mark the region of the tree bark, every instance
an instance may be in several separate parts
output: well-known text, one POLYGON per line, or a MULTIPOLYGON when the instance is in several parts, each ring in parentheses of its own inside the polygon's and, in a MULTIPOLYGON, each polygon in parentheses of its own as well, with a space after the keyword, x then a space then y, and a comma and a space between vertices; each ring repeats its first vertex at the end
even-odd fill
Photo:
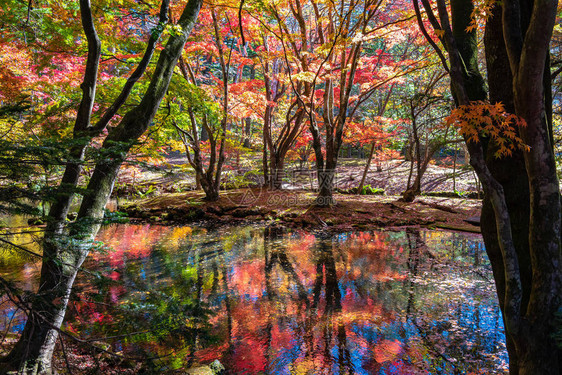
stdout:
MULTIPOLYGON (((513 337, 521 333, 522 327, 520 316, 522 293, 521 277, 516 249, 513 241, 511 220, 503 188, 492 175, 485 161, 482 143, 466 140, 467 148, 470 154, 470 162, 478 175, 494 215, 496 227, 496 234, 503 264, 504 293, 502 297, 504 302, 503 309, 504 320, 507 334, 513 337)), ((456 0, 451 3, 451 9, 455 23, 456 32, 452 32, 448 22, 447 8, 443 0, 438 0, 438 8, 441 25, 444 31, 444 43, 449 55, 452 90, 458 105, 469 105, 471 100, 480 100, 484 90, 478 87, 481 80, 470 77, 478 73, 476 64, 472 65, 473 58, 476 54, 476 45, 470 37, 466 36, 466 26, 470 22, 472 10, 472 4, 470 0, 456 0), (458 47, 457 42, 462 43, 462 47, 458 47), (458 35, 458 40, 453 35, 458 35)), ((518 352, 517 341, 514 339, 518 352)))
MULTIPOLYGON (((513 102, 515 111, 528 125, 520 130, 521 137, 531 150, 523 154, 525 170, 528 180, 528 195, 519 202, 514 202, 520 192, 525 194, 525 189, 518 188, 526 183, 524 178, 513 179, 513 173, 521 169, 521 159, 509 161, 515 168, 508 171, 510 180, 505 182, 508 193, 490 172, 479 145, 467 141, 472 164, 482 182, 486 195, 483 214, 485 226, 492 218, 495 222, 495 234, 487 227, 483 228, 497 283, 500 305, 503 312, 512 374, 560 374, 560 351, 551 335, 555 328, 556 315, 561 305, 560 196, 556 173, 545 101, 549 96, 544 90, 544 68, 556 10, 556 1, 536 1, 532 4, 512 0, 503 3, 503 33, 513 81, 513 102), (528 208, 518 208, 521 203, 529 202, 528 208), (528 233, 528 239, 517 237, 528 233), (528 232, 523 227, 528 222, 528 232), (521 227, 521 233, 515 233, 521 227)), ((461 78, 459 73, 464 65, 470 73, 470 50, 477 51, 464 37, 470 14, 467 0, 452 1, 451 8, 455 20, 455 9, 460 12, 458 20, 466 20, 458 25, 455 37, 449 36, 444 2, 439 0, 438 7, 451 63, 451 78, 457 102, 466 105, 479 92, 471 89, 471 85, 476 83, 468 73, 461 78), (456 48, 455 43, 471 48, 456 48), (462 63, 456 58, 457 54, 462 57, 462 63)), ((502 75, 504 86, 506 75, 499 70, 490 72, 493 80, 502 75)), ((502 56, 491 53, 488 60, 502 56)), ((492 163, 491 168, 497 168, 498 163, 492 163)), ((511 100, 511 95, 505 95, 504 99, 511 100)), ((490 143, 488 151, 496 146, 490 143)))
MULTIPOLYGON (((531 277, 531 265, 529 249, 529 186, 522 151, 516 151, 512 157, 497 159, 494 154, 498 147, 493 140, 483 140, 486 150, 486 162, 492 174, 503 187, 511 219, 513 238, 520 265, 520 273, 522 288, 522 307, 527 305, 530 293, 531 277)), ((501 13, 501 5, 497 5, 492 9, 491 16, 487 21, 484 39, 488 76, 489 98, 491 103, 501 102, 509 113, 515 113, 513 99, 512 76, 503 36, 501 13)), ((494 275, 500 308, 504 310, 505 303, 504 299, 505 293, 504 266, 496 232, 495 218, 489 197, 485 196, 483 202, 481 217, 481 230, 494 275)), ((519 374, 519 369, 517 352, 512 336, 506 333, 506 345, 509 355, 509 366, 510 374, 519 374)))
POLYGON ((276 189, 282 189, 283 181, 283 177, 285 176, 284 165, 285 161, 284 159, 284 155, 277 155, 273 152, 270 157, 271 175, 271 188, 276 189))
POLYGON ((318 170, 318 180, 319 188, 318 195, 316 199, 316 205, 320 207, 327 207, 332 206, 336 203, 333 194, 334 187, 335 171, 334 169, 326 168, 327 169, 318 170))
POLYGON ((557 1, 549 0, 536 0, 530 3, 512 0, 504 2, 502 15, 504 37, 512 74, 515 112, 525 120, 527 125, 520 130, 521 137, 531 150, 523 154, 529 183, 530 214, 529 219, 529 251, 532 274, 529 299, 522 316, 523 328, 519 334, 513 335, 518 356, 519 374, 560 373, 561 352, 551 334, 555 328, 556 314, 561 308, 562 280, 560 236, 561 214, 559 186, 548 119, 546 99, 550 94, 545 92, 544 80, 545 66, 549 51, 549 45, 557 10, 557 1))

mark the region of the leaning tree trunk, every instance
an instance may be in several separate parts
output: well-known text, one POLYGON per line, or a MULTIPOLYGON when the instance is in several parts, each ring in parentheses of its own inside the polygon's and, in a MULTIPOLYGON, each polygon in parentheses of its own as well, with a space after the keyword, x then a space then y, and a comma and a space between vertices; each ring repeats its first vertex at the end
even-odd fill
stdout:
POLYGON ((377 142, 373 141, 367 161, 363 172, 361 180, 357 188, 356 192, 359 196, 362 192, 366 179, 376 148, 376 143, 377 142))
POLYGON ((15 370, 23 374, 40 374, 52 372, 51 360, 75 277, 89 251, 91 243, 98 231, 103 214, 103 210, 111 194, 118 171, 130 148, 149 126, 167 90, 175 66, 187 39, 195 23, 202 1, 198 0, 189 0, 179 21, 182 31, 170 38, 165 48, 161 53, 149 86, 140 104, 125 115, 119 125, 111 130, 103 144, 102 149, 108 152, 107 158, 97 163, 81 205, 76 223, 71 227, 66 242, 64 233, 55 233, 44 238, 44 253, 39 290, 33 301, 31 310, 22 335, 8 356, 2 359, 0 373, 15 370))
MULTIPOLYGON (((487 253, 492 265, 499 303, 506 329, 506 346, 508 350, 511 374, 518 374, 518 364, 517 351, 510 330, 514 326, 512 315, 518 315, 520 311, 513 311, 512 305, 518 310, 525 305, 525 287, 528 264, 520 255, 528 252, 525 236, 528 232, 524 227, 524 208, 529 199, 524 196, 527 189, 520 185, 526 182, 526 178, 513 179, 512 170, 505 167, 516 167, 525 177, 525 171, 520 171, 521 165, 515 158, 498 160, 494 157, 490 158, 496 146, 491 140, 481 139, 483 147, 487 149, 486 165, 493 179, 497 182, 505 204, 504 212, 499 212, 494 205, 495 194, 493 189, 486 188, 485 179, 483 180, 485 191, 481 216, 481 226, 487 253), (520 295, 516 301, 512 301, 510 290, 513 284, 508 278, 511 272, 507 269, 504 239, 500 234, 502 229, 497 224, 503 215, 508 217, 514 252, 519 255, 515 261, 518 266, 516 277, 519 285, 520 295), (523 210, 517 213, 513 211, 520 206, 523 210), (501 172, 508 175, 504 179, 501 172), (518 203, 513 199, 519 199, 518 203)), ((464 82, 467 88, 468 100, 482 100, 486 99, 483 80, 478 71, 476 33, 465 33, 472 16, 473 3, 468 0, 461 0, 452 2, 453 31, 462 57, 472 75, 465 75, 464 82)), ((487 44, 488 60, 488 75, 492 102, 501 101, 510 109, 512 96, 509 92, 510 75, 505 73, 505 54, 492 56, 490 51, 499 52, 503 47, 503 42, 496 34, 493 38, 494 46, 487 44)), ((491 25, 498 20, 489 19, 490 27, 494 26, 496 33, 498 25, 491 25)), ((486 41, 490 42, 490 29, 486 41)), ((471 153, 471 164, 473 164, 473 158, 471 153)))
POLYGON ((42 266, 40 287, 32 302, 31 309, 27 311, 28 319, 19 340, 7 356, 0 361, 0 374, 9 371, 16 371, 23 374, 35 374, 50 373, 52 357, 58 337, 58 331, 63 321, 72 286, 78 270, 84 260, 83 251, 77 247, 65 249, 64 263, 61 262, 61 255, 56 258, 52 255, 59 253, 64 244, 62 239, 52 237, 44 240, 44 260, 42 266))
MULTIPOLYGON (((521 281, 517 254, 513 240, 511 222, 503 188, 492 175, 486 164, 482 142, 475 142, 465 137, 466 144, 470 155, 470 162, 480 179, 484 190, 492 208, 496 224, 496 233, 503 263, 505 286, 503 298, 505 302, 503 312, 506 332, 516 332, 520 325, 519 315, 521 306, 521 281)), ((456 0, 451 3, 451 10, 453 17, 454 32, 450 27, 446 4, 444 0, 437 0, 437 6, 441 25, 434 25, 438 21, 433 21, 434 27, 445 30, 443 41, 449 55, 452 92, 458 105, 469 105, 470 101, 485 98, 485 92, 481 77, 477 69, 477 55, 476 36, 474 32, 466 32, 466 25, 470 21, 473 7, 471 0, 456 0)), ((426 0, 422 0, 428 13, 432 10, 426 0)))
POLYGON ((417 166, 416 175, 413 182, 402 194, 402 199, 407 202, 412 202, 415 198, 417 196, 421 194, 421 182, 424 175, 426 171, 432 156, 435 153, 432 151, 422 160, 418 159, 416 163, 421 163, 417 166))

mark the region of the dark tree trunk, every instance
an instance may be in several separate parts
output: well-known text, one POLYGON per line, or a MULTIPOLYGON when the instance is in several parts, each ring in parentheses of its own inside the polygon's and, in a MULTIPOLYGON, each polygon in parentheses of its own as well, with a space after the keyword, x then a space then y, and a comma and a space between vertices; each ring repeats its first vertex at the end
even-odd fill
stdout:
POLYGON ((245 120, 244 118, 244 138, 243 147, 246 148, 250 148, 251 146, 250 138, 251 136, 251 120, 250 118, 246 118, 245 120))
POLYGON ((268 157, 267 148, 267 144, 264 142, 262 150, 262 171, 264 179, 264 186, 269 186, 270 182, 269 173, 268 157))
MULTIPOLYGON (((471 157, 471 163, 480 177, 486 194, 483 228, 498 285, 498 294, 504 317, 512 374, 559 374, 561 355, 552 334, 556 329, 556 315, 561 306, 562 282, 560 243, 560 196, 552 146, 545 100, 549 96, 544 87, 544 69, 556 11, 556 2, 547 0, 530 3, 513 0, 502 2, 502 28, 513 81, 513 101, 515 112, 527 122, 520 130, 521 139, 531 148, 522 154, 529 187, 527 198, 516 196, 524 192, 525 178, 517 178, 516 173, 522 171, 521 158, 510 160, 508 164, 491 163, 489 169, 482 157, 481 145, 467 142, 471 157), (498 177, 504 179, 506 170, 498 171, 498 164, 503 169, 510 166, 509 178, 504 180, 505 189, 490 172, 494 168, 498 177), (494 235, 486 225, 494 218, 497 240, 491 239, 494 235), (526 202, 530 205, 525 208, 518 205, 526 202)), ((470 0, 459 0, 452 2, 453 19, 457 19, 455 38, 448 38, 445 18, 446 8, 443 1, 439 0, 438 5, 445 32, 451 64, 451 77, 457 102, 468 105, 469 100, 479 99, 474 84, 469 53, 475 54, 476 46, 466 38, 466 26, 470 19, 470 0), (466 68, 464 77, 459 78, 458 72, 461 65, 456 58, 456 42, 466 68)), ((494 64, 494 58, 505 58, 500 46, 490 44, 488 59, 491 69, 490 73, 494 94, 500 96, 502 91, 497 88, 498 79, 506 79, 505 68, 494 64)), ((498 25, 489 24, 487 43, 491 37, 498 38, 498 25)), ((509 103, 512 96, 507 94, 501 98, 509 103)), ((490 144, 489 151, 496 145, 490 144)))
POLYGON ((209 140, 209 135, 207 129, 204 127, 202 127, 201 130, 200 140, 201 142, 205 142, 209 140))
POLYGON ((205 193, 205 200, 210 201, 214 201, 218 200, 219 196, 219 190, 212 180, 212 178, 210 182, 206 175, 205 175, 200 179, 202 188, 205 193))
POLYGON ((334 163, 327 163, 326 168, 319 169, 317 170, 318 176, 318 195, 316 199, 316 205, 322 207, 327 207, 332 206, 336 203, 333 195, 335 179, 336 178, 335 171, 335 167, 334 163))
MULTIPOLYGON (((482 143, 471 141, 465 136, 466 145, 470 155, 470 162, 481 180, 484 191, 492 207, 497 227, 496 233, 504 267, 505 282, 504 307, 504 318, 507 334, 519 332, 521 324, 520 314, 522 293, 518 259, 512 236, 511 219, 507 205, 503 188, 499 182, 493 177, 486 163, 482 143)), ((435 29, 444 29, 443 41, 449 56, 450 67, 449 71, 453 95, 458 105, 470 105, 471 100, 482 100, 483 86, 479 88, 478 84, 481 79, 476 79, 472 76, 479 75, 476 60, 477 50, 475 34, 466 31, 466 27, 471 20, 472 4, 470 0, 455 0, 451 4, 455 30, 451 31, 445 0, 437 0, 437 5, 439 16, 439 25, 437 20, 433 19, 432 23, 435 29)), ((431 6, 427 0, 422 0, 425 10, 431 13, 431 6)), ((514 339, 517 348, 517 343, 514 339)))
POLYGON ((548 60, 549 46, 557 10, 557 1, 547 0, 535 0, 534 2, 518 1, 504 2, 502 15, 504 38, 513 80, 514 105, 516 114, 525 119, 527 125, 520 130, 522 140, 531 148, 523 154, 529 185, 529 253, 531 272, 530 294, 521 309, 520 324, 512 329, 508 325, 507 329, 514 341, 517 353, 519 374, 559 374, 561 369, 562 354, 551 333, 559 328, 556 324, 556 314, 561 310, 562 286, 562 262, 560 240, 561 211, 559 186, 556 170, 548 110, 551 104, 546 102, 551 96, 549 85, 544 86, 545 66, 548 60))
POLYGON ((272 153, 270 157, 271 175, 270 173, 271 184, 271 188, 276 189, 282 189, 283 179, 285 175, 284 165, 285 161, 284 159, 285 155, 276 155, 272 153))
MULTIPOLYGON (((531 280, 531 265, 529 251, 529 186, 522 151, 517 151, 512 158, 496 158, 494 154, 498 146, 492 141, 487 141, 487 153, 486 162, 492 174, 503 187, 511 220, 514 243, 519 259, 522 289, 522 306, 526 306, 529 300, 531 280)), ((489 96, 491 103, 503 102, 507 112, 511 113, 515 112, 513 101, 512 75, 503 37, 501 14, 502 8, 497 4, 492 11, 492 16, 488 19, 484 38, 488 76, 489 96)), ((504 311, 505 282, 503 261, 496 230, 495 216, 488 196, 484 196, 481 218, 481 228, 488 256, 491 262, 499 300, 500 308, 504 311)), ((517 351, 511 335, 506 335, 506 344, 509 355, 510 367, 510 374, 519 374, 517 351)))
MULTIPOLYGON (((243 146, 245 148, 250 148, 251 146, 250 137, 251 139, 251 118, 248 117, 243 120, 243 133, 244 137, 243 146)), ((255 77, 255 66, 252 65, 250 68, 250 75, 249 79, 254 81, 255 77)))

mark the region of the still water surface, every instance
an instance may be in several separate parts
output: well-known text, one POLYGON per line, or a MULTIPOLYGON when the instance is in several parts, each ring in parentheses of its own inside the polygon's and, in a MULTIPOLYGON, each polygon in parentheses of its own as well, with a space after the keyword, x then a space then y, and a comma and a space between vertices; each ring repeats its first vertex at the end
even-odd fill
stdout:
MULTIPOLYGON (((503 373, 507 362, 501 314, 497 304, 490 268, 480 236, 427 230, 356 232, 332 235, 258 227, 235 227, 210 230, 193 227, 173 227, 142 225, 114 225, 101 230, 98 239, 105 249, 91 255, 85 267, 93 273, 81 273, 76 283, 76 297, 68 310, 66 328, 70 331, 90 338, 118 336, 109 342, 108 349, 128 355, 149 357, 166 356, 152 361, 153 368, 170 369, 208 363, 218 358, 232 374, 438 374, 503 373)), ((28 288, 36 286, 38 274, 37 264, 5 255, 0 262, 0 273, 19 281, 28 288)), ((10 329, 15 333, 23 327, 23 321, 14 318, 10 329)), ((1 328, 13 312, 3 306, 1 328)))

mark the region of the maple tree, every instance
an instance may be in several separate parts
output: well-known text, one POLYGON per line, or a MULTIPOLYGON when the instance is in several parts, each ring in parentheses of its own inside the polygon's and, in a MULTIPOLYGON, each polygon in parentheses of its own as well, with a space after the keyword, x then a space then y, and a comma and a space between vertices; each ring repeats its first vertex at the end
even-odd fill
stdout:
MULTIPOLYGON (((373 75, 371 63, 376 65, 381 60, 382 50, 368 57, 363 54, 363 41, 373 39, 387 27, 397 21, 396 15, 391 19, 389 13, 383 13, 382 9, 390 10, 391 5, 378 1, 354 2, 347 4, 341 3, 328 6, 312 1, 310 5, 296 1, 287 9, 281 9, 283 19, 290 17, 298 27, 296 32, 292 33, 280 26, 278 33, 282 35, 282 44, 286 62, 296 67, 296 72, 290 74, 291 89, 297 97, 300 111, 305 111, 310 132, 313 138, 312 145, 314 150, 318 179, 319 192, 317 204, 321 206, 328 206, 334 203, 332 195, 335 170, 344 130, 348 119, 352 117, 359 107, 377 88, 390 82, 405 71, 401 68, 397 73, 388 69, 380 69, 377 76, 373 75), (316 27, 308 27, 309 19, 315 20, 316 27)), ((282 18, 280 13, 276 19, 282 18)))
MULTIPOLYGON (((188 160, 195 171, 198 184, 202 186, 208 200, 218 200, 222 169, 225 158, 226 133, 229 121, 229 82, 230 58, 225 52, 223 41, 224 37, 221 33, 217 19, 217 10, 213 7, 208 14, 201 15, 212 27, 212 33, 214 37, 214 45, 208 46, 214 52, 206 58, 218 58, 222 78, 215 78, 219 84, 213 87, 207 85, 203 88, 199 87, 197 79, 189 63, 182 59, 180 65, 183 77, 188 84, 180 88, 180 95, 184 96, 185 100, 176 99, 179 105, 177 110, 179 115, 184 117, 183 121, 191 125, 186 130, 174 120, 174 124, 185 147, 188 160), (208 165, 206 169, 203 163, 202 148, 203 144, 201 138, 205 138, 204 142, 208 142, 208 165), (219 106, 214 105, 209 95, 219 98, 219 106), (211 92, 207 93, 204 88, 211 92)), ((209 29, 205 29, 200 32, 209 32, 209 29)))
MULTIPOLYGON (((390 51, 387 51, 387 43, 385 42, 381 51, 380 58, 377 63, 383 65, 385 69, 392 68, 392 72, 400 76, 400 72, 401 64, 393 64, 393 57, 399 61, 408 60, 415 63, 411 66, 416 68, 409 71, 409 76, 417 69, 425 70, 426 61, 430 61, 432 57, 428 53, 428 49, 423 45, 421 35, 411 30, 416 30, 409 27, 409 22, 403 22, 403 30, 408 29, 405 38, 398 35, 398 39, 404 39, 396 43, 396 47, 390 44, 390 51), (399 51, 392 53, 393 50, 399 51)), ((374 132, 383 133, 373 138, 370 144, 370 151, 361 180, 356 190, 358 194, 361 194, 374 156, 376 156, 377 166, 377 172, 381 169, 380 159, 385 157, 384 147, 381 141, 392 136, 396 136, 396 133, 385 133, 380 126, 381 120, 385 114, 388 105, 396 94, 395 90, 400 86, 408 85, 406 76, 398 80, 393 80, 391 84, 384 87, 378 88, 376 92, 373 92, 376 105, 374 112, 370 117, 376 121, 372 122, 375 126, 374 132)), ((394 121, 389 118, 385 121, 392 124, 394 121)))
MULTIPOLYGON (((450 112, 450 99, 443 95, 443 80, 445 73, 439 70, 433 70, 429 75, 424 87, 420 85, 422 90, 416 90, 405 98, 403 97, 405 110, 410 121, 407 127, 408 131, 407 157, 410 161, 410 169, 406 189, 402 194, 402 199, 406 201, 413 201, 421 192, 422 179, 427 168, 435 153, 453 142, 459 142, 458 138, 453 140, 450 136, 450 123, 444 121, 443 117, 450 112), (414 164, 416 168, 414 176, 414 164)), ((452 117, 448 119, 453 122, 452 117)))
MULTIPOLYGON (((280 54, 281 46, 279 42, 274 44, 264 37, 263 51, 265 56, 260 59, 264 77, 266 106, 263 116, 264 120, 263 129, 264 153, 264 169, 265 183, 276 189, 281 188, 284 175, 285 159, 292 146, 301 139, 306 123, 306 114, 299 102, 297 95, 284 95, 288 90, 286 81, 291 67, 287 67, 283 58, 280 54), (276 54, 271 50, 275 45, 277 49, 276 54), (274 112, 278 108, 278 115, 274 112), (273 54, 273 58, 268 55, 273 54)), ((305 90, 304 85, 298 85, 297 90, 305 90)), ((276 14, 277 21, 281 20, 280 16, 276 14)))

